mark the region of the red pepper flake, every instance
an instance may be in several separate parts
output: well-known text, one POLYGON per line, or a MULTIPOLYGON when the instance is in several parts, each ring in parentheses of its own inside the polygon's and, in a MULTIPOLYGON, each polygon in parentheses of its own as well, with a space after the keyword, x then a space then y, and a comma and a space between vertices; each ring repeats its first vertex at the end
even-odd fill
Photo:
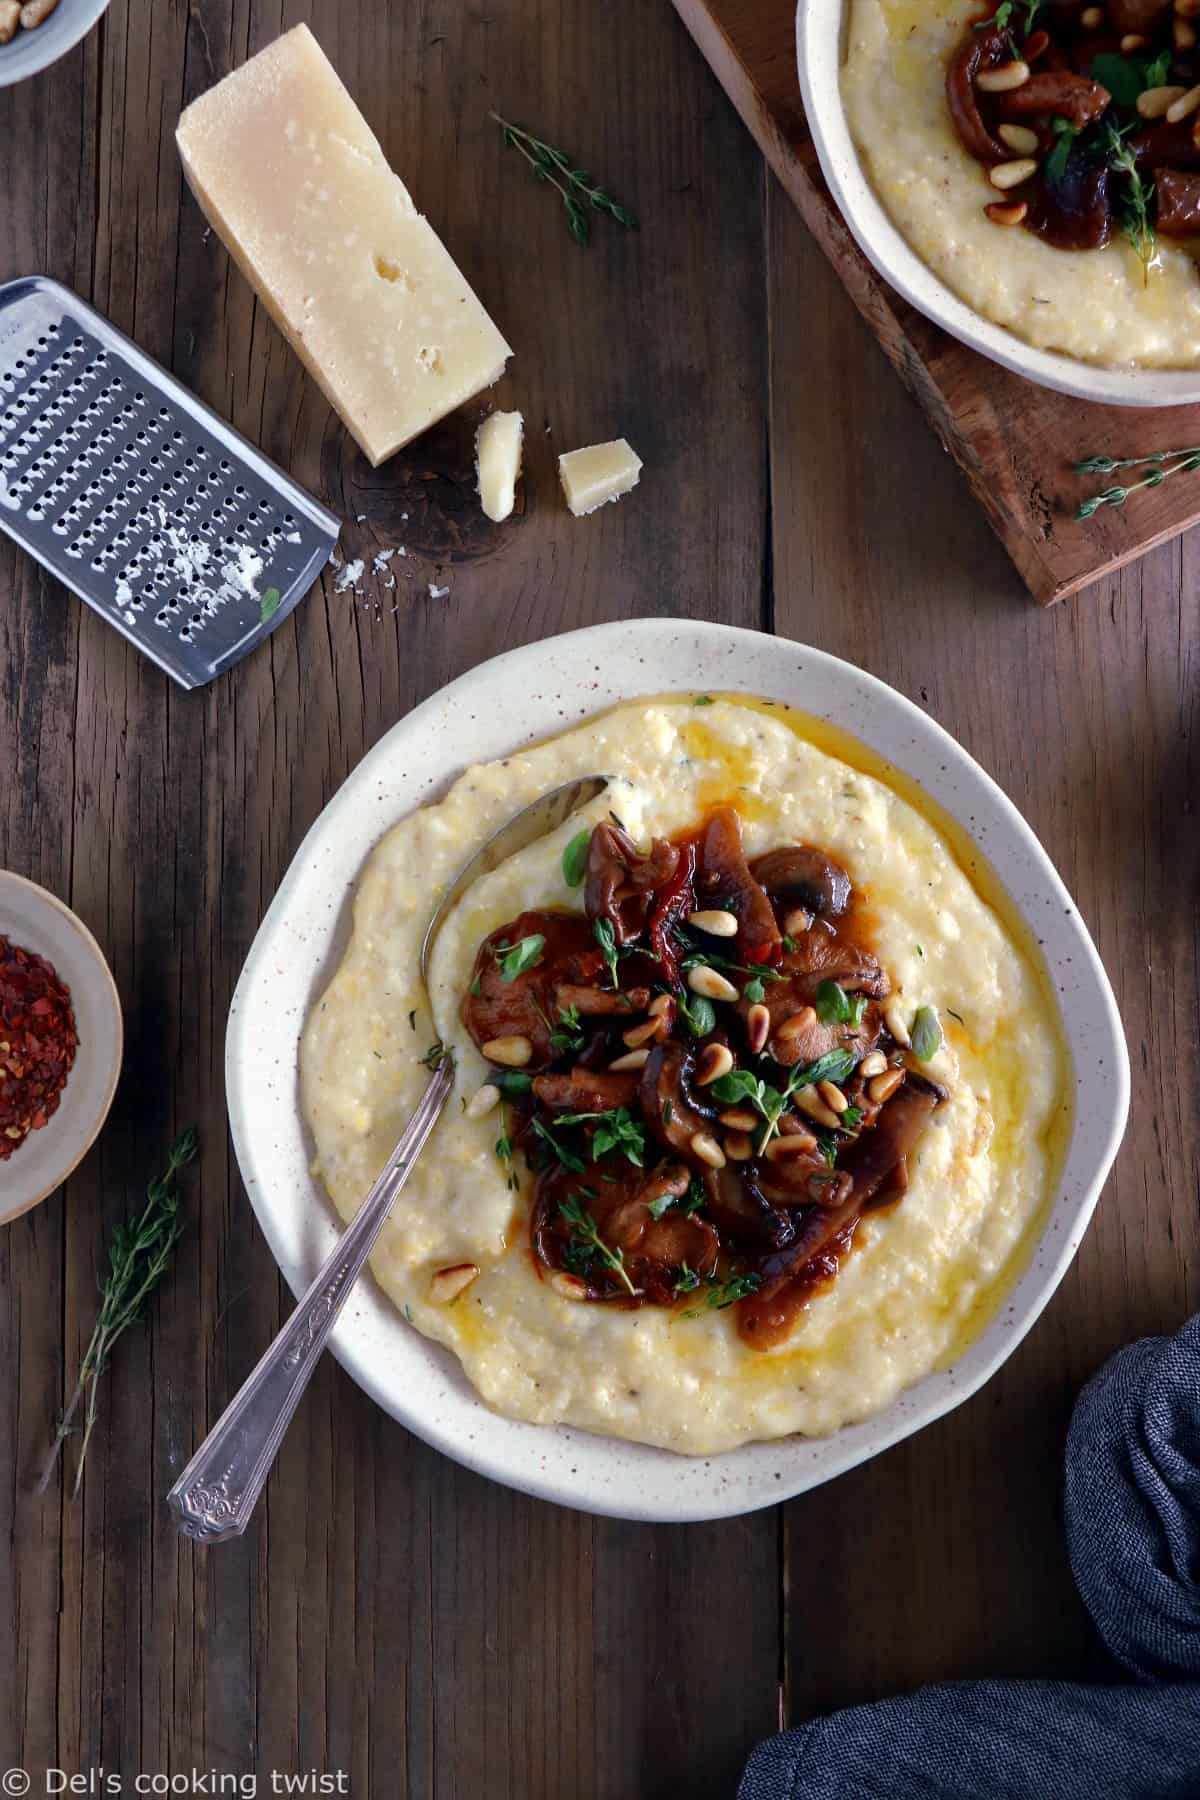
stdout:
POLYGON ((70 992, 47 959, 13 944, 0 934, 0 1162, 11 1156, 32 1130, 43 1128, 56 1110, 79 1046, 70 992))

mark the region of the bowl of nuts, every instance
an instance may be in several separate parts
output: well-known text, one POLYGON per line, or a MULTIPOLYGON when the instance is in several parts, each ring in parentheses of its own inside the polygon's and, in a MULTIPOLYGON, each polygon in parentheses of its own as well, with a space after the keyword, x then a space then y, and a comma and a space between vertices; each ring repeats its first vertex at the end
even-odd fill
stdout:
POLYGON ((107 9, 110 0, 0 0, 0 87, 12 85, 49 67, 79 43, 107 9))

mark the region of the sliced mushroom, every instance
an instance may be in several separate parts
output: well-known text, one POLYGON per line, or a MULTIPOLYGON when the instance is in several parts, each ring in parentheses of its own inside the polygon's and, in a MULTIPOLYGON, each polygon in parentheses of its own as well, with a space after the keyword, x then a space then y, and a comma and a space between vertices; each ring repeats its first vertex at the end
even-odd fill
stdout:
POLYGON ((640 1072, 595 1071, 577 1065, 570 1073, 537 1075, 533 1082, 534 1098, 550 1110, 568 1112, 601 1112, 624 1106, 632 1106, 637 1095, 640 1072))
POLYGON ((477 954, 471 986, 460 1007, 461 1019, 477 1045, 519 1036, 528 1039, 533 1048, 527 1067, 545 1067, 552 1059, 551 1035, 557 1011, 555 994, 560 983, 585 969, 594 955, 601 962, 588 922, 575 914, 530 910, 488 936, 477 954), (502 965, 503 945, 511 946, 538 934, 546 940, 536 964, 506 981, 502 965))
POLYGON ((1044 115, 1064 118, 1077 129, 1082 129, 1102 116, 1111 103, 1111 95, 1100 83, 1083 75, 1066 70, 1034 73, 1026 83, 1002 96, 1000 110, 1006 119, 1016 120, 1044 115))
POLYGON ((589 920, 606 919, 612 926, 617 945, 632 944, 645 927, 654 891, 666 885, 677 871, 680 851, 662 839, 653 840, 649 856, 641 857, 631 837, 618 824, 607 822, 595 826, 589 843, 584 906, 589 920))
POLYGON ((696 892, 701 908, 729 910, 738 919, 738 935, 732 942, 737 962, 774 963, 780 953, 781 937, 772 905, 762 887, 751 873, 742 850, 740 825, 737 813, 730 806, 713 813, 705 828, 701 842, 696 892))
POLYGON ((1200 174, 1188 174, 1165 168, 1158 172, 1155 183, 1157 202, 1157 230, 1166 236, 1192 236, 1200 234, 1200 174))
POLYGON ((986 164, 1000 163, 1010 159, 1011 150, 991 134, 981 114, 975 83, 978 72, 1011 60, 1010 40, 1005 32, 993 28, 968 32, 962 45, 949 64, 946 77, 946 95, 953 122, 964 147, 978 160, 986 164))
POLYGON ((691 1166, 697 1162, 690 1148, 692 1137, 709 1130, 717 1117, 717 1108, 698 1100, 692 1085, 693 1057, 678 1041, 655 1047, 642 1072, 639 1091, 639 1101, 648 1132, 659 1142, 684 1156, 691 1166))
POLYGON ((599 1017, 637 1014, 645 1012, 651 1000, 650 988, 637 987, 622 991, 560 982, 555 989, 555 1004, 560 1011, 569 1011, 573 1008, 581 1017, 599 1017))
POLYGON ((757 858, 750 866, 750 872, 777 906, 783 909, 800 907, 812 914, 827 918, 837 918, 846 911, 853 888, 847 871, 822 852, 809 846, 793 846, 771 851, 757 858))

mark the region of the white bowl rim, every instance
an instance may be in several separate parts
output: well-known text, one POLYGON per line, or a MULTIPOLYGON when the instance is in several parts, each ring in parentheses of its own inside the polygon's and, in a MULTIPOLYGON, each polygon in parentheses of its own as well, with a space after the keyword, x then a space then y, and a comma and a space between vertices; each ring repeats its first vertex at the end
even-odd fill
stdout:
MULTIPOLYGON (((118 989, 104 952, 93 933, 65 901, 39 884, 11 870, 0 870, 0 887, 11 885, 26 893, 61 917, 78 937, 99 978, 99 989, 111 1008, 111 1069, 87 1123, 82 1141, 51 1179, 43 1182, 35 1191, 23 1195, 9 1210, 0 1199, 0 1227, 10 1224, 37 1206, 66 1182, 93 1146, 110 1112, 123 1064, 124 1042, 124 1022, 118 989)), ((52 1120, 45 1129, 53 1131, 52 1120)))
POLYGON ((108 9, 112 0, 60 0, 60 5, 45 23, 31 32, 21 32, 7 45, 0 48, 0 88, 17 84, 48 69, 78 45, 108 9))
POLYGON ((295 1047, 312 996, 332 972, 324 963, 362 866, 334 846, 344 818, 369 848, 389 825, 439 793, 462 768, 464 712, 493 686, 522 694, 523 723, 482 727, 507 736, 499 754, 570 728, 621 699, 713 689, 775 699, 837 721, 913 777, 961 824, 994 871, 999 858, 986 846, 994 834, 1047 910, 1036 922, 1007 879, 1002 884, 1027 924, 1046 933, 1046 956, 1072 1052, 1075 1118, 1055 1206, 1001 1311, 950 1368, 925 1376, 883 1411, 823 1439, 792 1438, 752 1444, 713 1457, 686 1457, 562 1426, 535 1426, 495 1414, 474 1394, 453 1356, 411 1330, 371 1280, 359 1285, 334 1333, 332 1351, 358 1385, 417 1436, 468 1468, 530 1495, 600 1514, 637 1520, 687 1522, 739 1515, 799 1494, 897 1443, 972 1395, 1011 1354, 1050 1300, 1082 1239, 1123 1134, 1131 1085, 1124 1036, 1111 988, 1086 928, 1050 860, 1012 802, 941 726, 886 683, 827 653, 755 631, 684 619, 642 619, 589 627, 509 651, 459 676, 393 726, 353 771, 306 834, 255 937, 231 1004, 226 1045, 227 1102, 235 1151, 258 1222, 293 1293, 304 1291, 342 1226, 308 1171, 310 1153, 299 1123, 294 1058, 281 1085, 261 1066, 285 1033, 295 1047), (395 783, 413 785, 408 763, 453 715, 457 760, 417 800, 395 801, 395 783), (271 974, 310 964, 310 993, 279 1006, 270 999, 271 974), (538 680, 558 666, 571 670, 582 705, 564 714, 565 691, 539 692, 538 680), (305 943, 302 909, 324 912, 317 946, 305 943), (739 677, 766 650, 777 680, 739 677), (855 706, 873 715, 876 736, 845 720, 855 706), (606 680, 608 668, 650 669, 649 676, 606 680), (921 774, 886 742, 906 739, 921 774), (802 678, 823 703, 784 690, 802 678), (333 901, 322 862, 343 885, 333 901), (687 654, 706 675, 691 681, 687 654), (1082 1035, 1088 1042, 1088 1069, 1080 1067, 1082 1035), (949 796, 957 781, 964 784, 956 805, 949 796), (393 1367, 378 1357, 383 1340, 393 1367), (293 1161, 280 1169, 281 1148, 293 1161))
POLYGON ((897 229, 876 194, 858 156, 841 101, 839 77, 842 23, 849 0, 799 0, 796 18, 797 61, 804 112, 824 177, 846 227, 878 274, 920 313, 964 344, 1008 370, 1046 388, 1095 403, 1127 407, 1162 408, 1200 402, 1200 369, 1130 369, 1089 364, 1061 353, 1039 349, 974 310, 935 274, 897 229))

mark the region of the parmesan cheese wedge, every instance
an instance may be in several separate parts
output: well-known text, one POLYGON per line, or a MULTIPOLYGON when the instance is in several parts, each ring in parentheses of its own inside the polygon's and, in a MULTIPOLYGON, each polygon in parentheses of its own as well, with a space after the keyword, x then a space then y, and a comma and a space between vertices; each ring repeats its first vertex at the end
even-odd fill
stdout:
POLYGON ((377 465, 433 423, 498 380, 511 350, 398 177, 310 30, 304 24, 283 35, 185 109, 175 134, 187 178, 209 222, 373 465, 377 465))
POLYGON ((624 438, 607 443, 586 447, 561 455, 558 460, 560 479, 569 509, 576 517, 589 514, 605 503, 614 501, 637 485, 643 463, 624 438))
POLYGON ((511 515, 515 502, 515 487, 521 466, 523 431, 523 418, 520 412, 495 412, 482 422, 477 434, 476 445, 477 477, 482 509, 486 516, 494 522, 501 522, 511 515))

